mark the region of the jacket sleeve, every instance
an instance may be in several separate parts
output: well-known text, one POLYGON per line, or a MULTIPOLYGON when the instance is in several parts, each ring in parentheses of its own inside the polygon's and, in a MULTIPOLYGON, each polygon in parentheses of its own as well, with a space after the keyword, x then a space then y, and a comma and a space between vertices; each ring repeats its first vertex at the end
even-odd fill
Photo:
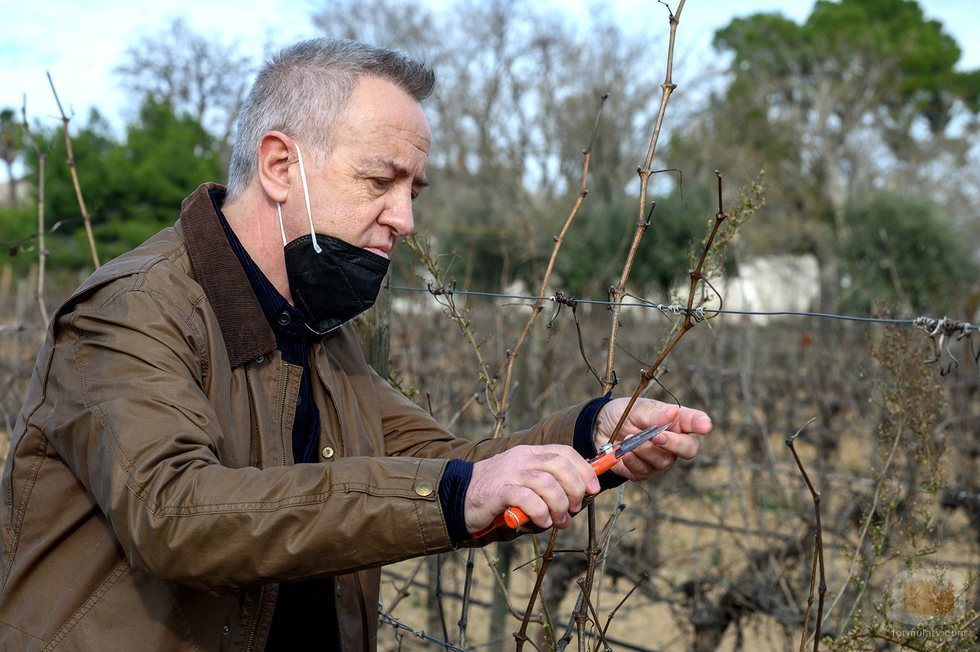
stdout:
POLYGON ((384 428, 386 453, 393 456, 408 456, 426 458, 447 458, 477 461, 494 455, 518 445, 531 444, 557 444, 574 445, 575 422, 587 403, 572 406, 547 416, 529 429, 517 432, 495 439, 487 437, 472 441, 454 436, 427 413, 371 371, 374 378, 384 428))
POLYGON ((165 580, 214 591, 325 574, 344 573, 409 557, 449 550, 451 546, 436 492, 446 459, 352 457, 339 464, 310 464, 264 468, 232 468, 221 463, 218 452, 225 432, 204 387, 210 360, 199 306, 182 304, 144 286, 137 278, 126 281, 127 287, 107 288, 57 318, 55 346, 46 375, 45 397, 32 416, 105 518, 130 565, 165 580))

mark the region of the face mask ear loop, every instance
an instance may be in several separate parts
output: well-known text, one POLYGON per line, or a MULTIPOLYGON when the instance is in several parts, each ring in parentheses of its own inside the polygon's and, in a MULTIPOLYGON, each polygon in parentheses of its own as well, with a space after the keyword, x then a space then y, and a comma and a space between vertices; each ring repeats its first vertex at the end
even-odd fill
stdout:
POLYGON ((314 249, 318 254, 322 252, 321 248, 318 244, 314 228, 308 187, 303 158, 298 144, 296 148, 300 170, 302 183, 311 232, 312 243, 314 249))
POLYGON ((281 203, 277 201, 277 210, 281 232, 282 235, 283 245, 285 247, 287 243, 286 236, 284 229, 283 220, 281 210, 281 203))

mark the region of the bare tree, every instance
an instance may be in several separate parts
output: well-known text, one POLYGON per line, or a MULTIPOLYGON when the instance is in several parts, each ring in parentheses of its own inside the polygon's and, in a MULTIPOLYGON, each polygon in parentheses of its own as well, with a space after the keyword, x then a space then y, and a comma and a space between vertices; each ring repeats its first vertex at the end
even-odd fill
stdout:
POLYGON ((428 107, 434 137, 428 175, 440 191, 425 197, 418 207, 428 231, 439 234, 435 246, 462 256, 461 282, 472 286, 473 280, 505 284, 516 279, 536 284, 547 261, 548 248, 517 250, 512 245, 515 238, 531 243, 545 241, 554 233, 580 183, 579 163, 585 135, 593 129, 596 99, 608 93, 609 120, 600 125, 591 173, 594 196, 601 200, 622 195, 633 174, 633 153, 644 147, 638 135, 647 129, 657 108, 648 101, 659 85, 653 70, 632 53, 648 49, 664 36, 630 36, 600 11, 585 30, 558 14, 508 0, 479 3, 459 0, 437 14, 416 0, 333 1, 314 14, 313 23, 327 35, 358 39, 401 50, 430 63, 440 81, 428 107))
POLYGON ((125 59, 114 71, 122 78, 124 87, 140 101, 148 95, 171 104, 177 112, 190 115, 212 133, 218 140, 223 158, 227 159, 230 152, 230 141, 237 112, 244 97, 254 64, 248 57, 240 55, 235 45, 223 45, 190 29, 181 17, 171 23, 166 31, 158 35, 144 37, 126 50, 125 59))

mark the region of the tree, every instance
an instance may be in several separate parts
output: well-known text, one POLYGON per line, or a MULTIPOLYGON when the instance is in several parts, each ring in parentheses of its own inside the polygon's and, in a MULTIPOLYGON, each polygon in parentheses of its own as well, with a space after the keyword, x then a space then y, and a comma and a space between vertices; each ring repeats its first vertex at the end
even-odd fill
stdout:
MULTIPOLYGON (((961 50, 938 22, 927 20, 915 0, 842 0, 838 2, 817 1, 810 16, 800 25, 778 14, 758 14, 736 19, 715 34, 715 47, 731 58, 729 86, 714 95, 688 134, 671 142, 670 161, 694 161, 693 170, 685 166, 686 179, 697 179, 713 166, 748 178, 765 166, 772 185, 768 207, 760 220, 770 222, 772 229, 755 228, 749 239, 756 250, 803 251, 815 253, 821 261, 823 307, 832 309, 839 288, 835 241, 848 239, 847 206, 856 198, 879 190, 901 188, 931 196, 947 184, 936 181, 964 167, 977 118, 980 71, 961 72, 955 69, 961 50)), ((974 218, 975 212, 960 194, 959 224, 974 218)), ((975 187, 976 172, 962 182, 962 186, 975 187)))
MULTIPOLYGON (((102 116, 96 110, 74 132, 72 142, 79 177, 93 221, 95 234, 100 249, 110 258, 131 249, 157 231, 176 222, 181 200, 202 181, 222 179, 224 172, 215 140, 194 118, 177 114, 169 103, 147 97, 140 110, 138 120, 127 127, 125 139, 120 142, 102 116)), ((60 128, 39 128, 35 130, 48 152, 46 174, 46 216, 51 232, 48 247, 52 268, 68 270, 84 269, 90 264, 82 231, 78 205, 65 160, 65 142, 60 128)), ((18 250, 32 246, 37 227, 35 214, 15 208, 0 209, 0 241, 16 244, 18 250)), ((34 151, 22 151, 28 180, 37 176, 37 162, 34 151)), ((16 257, 14 265, 26 265, 32 262, 25 257, 16 257)))
POLYGON ((230 140, 238 110, 243 100, 253 69, 252 60, 237 53, 236 46, 217 44, 212 36, 204 36, 191 30, 181 17, 170 23, 169 30, 155 37, 145 37, 125 50, 125 61, 114 70, 122 79, 123 86, 141 101, 149 95, 157 102, 170 104, 177 115, 186 115, 209 130, 215 136, 224 161, 230 156, 230 140))
POLYGON ((867 312, 873 309, 894 308, 917 314, 956 314, 971 282, 975 280, 979 271, 970 259, 970 253, 963 239, 958 237, 949 217, 941 213, 938 206, 920 197, 905 197, 893 194, 877 194, 851 203, 846 212, 848 236, 841 244, 842 269, 846 281, 841 300, 846 308, 867 312))

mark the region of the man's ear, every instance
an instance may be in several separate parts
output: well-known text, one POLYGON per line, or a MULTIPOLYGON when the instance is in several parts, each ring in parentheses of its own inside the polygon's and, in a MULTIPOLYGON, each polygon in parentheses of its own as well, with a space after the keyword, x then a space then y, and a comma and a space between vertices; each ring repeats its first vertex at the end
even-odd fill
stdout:
POLYGON ((290 175, 290 164, 295 161, 295 155, 290 152, 296 145, 293 139, 279 131, 270 131, 263 135, 259 142, 257 162, 257 177, 263 192, 273 202, 284 203, 288 196, 291 182, 290 175))

